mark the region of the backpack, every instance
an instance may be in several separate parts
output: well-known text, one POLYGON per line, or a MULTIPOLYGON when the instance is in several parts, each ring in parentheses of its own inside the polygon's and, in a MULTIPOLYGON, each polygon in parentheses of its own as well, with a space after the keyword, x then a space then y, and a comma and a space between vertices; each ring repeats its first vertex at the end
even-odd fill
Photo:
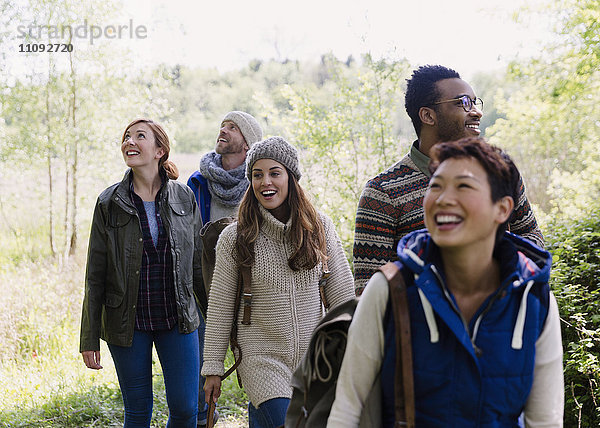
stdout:
MULTIPOLYGON (((330 411, 334 400, 337 381, 347 343, 347 332, 350 325, 358 302, 358 297, 330 310, 319 323, 312 334, 308 349, 299 366, 294 373, 291 380, 293 391, 284 426, 288 428, 307 427, 313 428, 326 427, 330 411)), ((379 268, 388 280, 396 330, 396 347, 400 351, 396 353, 395 405, 396 425, 414 428, 414 393, 412 371, 412 350, 410 340, 410 326, 408 316, 408 305, 404 280, 397 264, 391 262, 379 268)), ((381 387, 379 377, 373 386, 361 415, 360 427, 374 428, 381 425, 381 387)))
MULTIPOLYGON (((205 292, 208 299, 216 262, 216 246, 221 232, 229 225, 235 222, 237 218, 231 217, 224 217, 220 219, 206 223, 201 229, 200 234, 203 243, 202 256, 202 274, 205 292)), ((239 365, 241 361, 242 355, 241 349, 237 341, 237 314, 243 298, 244 308, 244 315, 243 324, 249 324, 249 315, 249 304, 246 300, 251 301, 251 293, 249 299, 245 295, 249 294, 250 284, 251 283, 250 270, 246 268, 241 268, 238 280, 238 285, 234 309, 234 318, 230 335, 230 344, 234 357, 234 365, 225 372, 221 379, 226 379, 239 365)), ((242 383, 238 373, 238 382, 241 388, 242 383)))
POLYGON ((233 217, 226 217, 204 224, 200 232, 203 246, 201 259, 203 283, 207 298, 208 298, 216 261, 216 246, 220 235, 223 229, 237 220, 233 217))

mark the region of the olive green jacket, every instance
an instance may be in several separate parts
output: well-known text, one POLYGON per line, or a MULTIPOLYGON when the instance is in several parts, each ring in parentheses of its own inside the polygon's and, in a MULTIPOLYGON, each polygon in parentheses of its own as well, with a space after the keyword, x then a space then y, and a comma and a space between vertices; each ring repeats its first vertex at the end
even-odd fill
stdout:
MULTIPOLYGON (((85 282, 85 293, 82 312, 80 343, 80 352, 100 349, 99 338, 117 346, 131 346, 133 336, 139 284, 139 273, 142 262, 143 238, 138 213, 130 197, 130 169, 121 182, 111 186, 101 193, 96 204, 90 234, 85 282)), ((164 184, 157 195, 158 209, 170 242, 173 266, 173 272, 179 331, 183 333, 193 332, 199 325, 198 305, 205 314, 207 299, 202 283, 201 259, 202 247, 200 235, 202 223, 192 191, 186 185, 164 178, 164 184)))

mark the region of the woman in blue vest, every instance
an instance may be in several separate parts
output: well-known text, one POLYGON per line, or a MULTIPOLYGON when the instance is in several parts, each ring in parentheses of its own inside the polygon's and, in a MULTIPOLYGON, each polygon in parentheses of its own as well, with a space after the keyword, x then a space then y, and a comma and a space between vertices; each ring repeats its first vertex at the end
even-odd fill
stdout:
POLYGON ((122 181, 107 188, 98 197, 91 226, 81 327, 80 351, 87 368, 102 369, 100 358, 100 338, 107 342, 117 372, 125 409, 124 427, 150 427, 153 405, 152 382, 152 351, 155 346, 162 367, 169 410, 168 427, 195 428, 198 410, 199 350, 197 329, 200 320, 195 291, 202 310, 206 309, 207 299, 202 286, 200 229, 202 224, 192 190, 177 180, 178 170, 168 159, 170 149, 169 138, 161 126, 150 120, 140 119, 132 122, 126 127, 121 144, 121 153, 128 168, 122 181))
MULTIPOLYGON (((424 199, 426 229, 409 234, 398 245, 399 266, 406 284, 411 330, 416 427, 518 427, 521 413, 527 427, 561 427, 564 403, 560 328, 557 304, 548 286, 551 263, 551 255, 530 242, 504 231, 514 208, 517 171, 511 160, 498 149, 479 138, 469 137, 456 142, 442 143, 434 147, 431 166, 432 177, 424 199)), ((358 427, 363 407, 375 384, 382 394, 381 413, 384 427, 394 427, 395 332, 387 281, 381 272, 371 278, 362 297, 349 330, 348 346, 339 377, 334 404, 328 422, 328 427, 358 427)))

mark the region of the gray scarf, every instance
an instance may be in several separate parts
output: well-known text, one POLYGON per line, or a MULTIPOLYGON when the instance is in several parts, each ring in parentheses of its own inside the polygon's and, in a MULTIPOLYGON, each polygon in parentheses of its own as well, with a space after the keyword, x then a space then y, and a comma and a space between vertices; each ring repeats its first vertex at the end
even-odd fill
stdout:
POLYGON ((222 204, 226 206, 234 206, 238 205, 249 186, 249 182, 245 175, 246 165, 245 163, 232 170, 224 170, 222 166, 222 160, 220 155, 213 151, 208 153, 200 159, 199 172, 207 179, 210 193, 212 197, 216 199, 222 204))

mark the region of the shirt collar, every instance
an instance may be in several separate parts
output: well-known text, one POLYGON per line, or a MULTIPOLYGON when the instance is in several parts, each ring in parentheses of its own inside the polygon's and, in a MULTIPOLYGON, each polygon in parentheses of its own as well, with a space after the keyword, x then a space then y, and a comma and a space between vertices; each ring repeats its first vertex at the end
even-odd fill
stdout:
MULTIPOLYGON (((158 192, 155 199, 158 200, 162 192, 165 187, 166 182, 168 181, 168 177, 165 172, 163 168, 160 168, 159 173, 159 175, 161 179, 161 186, 158 192)), ((136 193, 134 191, 133 180, 133 172, 130 168, 129 173, 129 194, 132 202, 134 202, 134 197, 132 196, 136 193)))
POLYGON ((410 151, 410 156, 413 161, 420 171, 424 173, 428 177, 432 177, 428 167, 429 166, 430 158, 419 150, 418 147, 419 140, 415 140, 412 145, 410 151))

